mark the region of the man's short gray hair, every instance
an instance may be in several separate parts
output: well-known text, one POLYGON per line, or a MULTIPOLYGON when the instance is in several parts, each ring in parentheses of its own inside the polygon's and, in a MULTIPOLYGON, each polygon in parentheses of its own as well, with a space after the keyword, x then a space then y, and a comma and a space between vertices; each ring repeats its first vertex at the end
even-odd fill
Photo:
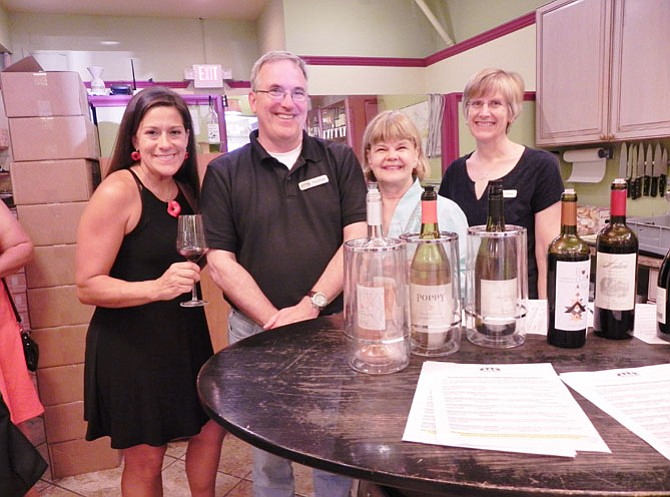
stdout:
POLYGON ((306 80, 307 80, 307 74, 306 65, 303 59, 293 53, 286 51, 271 51, 266 53, 257 60, 252 67, 250 80, 252 92, 257 90, 257 82, 258 74, 262 66, 267 63, 276 61, 287 60, 294 62, 297 67, 301 70, 306 80))

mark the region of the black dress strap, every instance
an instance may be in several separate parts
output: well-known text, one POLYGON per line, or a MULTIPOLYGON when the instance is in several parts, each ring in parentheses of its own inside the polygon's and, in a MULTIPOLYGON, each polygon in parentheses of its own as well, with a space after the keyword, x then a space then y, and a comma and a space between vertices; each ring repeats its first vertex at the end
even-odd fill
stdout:
POLYGON ((138 176, 132 169, 128 169, 138 186, 138 188, 140 191, 141 192, 145 187, 138 176))

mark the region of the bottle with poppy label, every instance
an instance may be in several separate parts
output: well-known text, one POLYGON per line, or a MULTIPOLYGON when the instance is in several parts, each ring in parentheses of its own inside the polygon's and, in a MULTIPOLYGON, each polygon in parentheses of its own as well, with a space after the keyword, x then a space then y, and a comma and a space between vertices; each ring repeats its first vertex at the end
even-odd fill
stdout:
POLYGON ((421 197, 421 211, 422 221, 418 243, 410 265, 410 314, 412 345, 412 353, 426 356, 441 355, 453 320, 452 313, 452 268, 443 244, 439 243, 440 235, 437 217, 437 194, 432 186, 426 186, 421 197))
POLYGON ((561 234, 551 242, 548 251, 547 280, 548 323, 547 341, 551 344, 559 347, 570 348, 582 347, 585 343, 587 325, 590 270, 590 247, 578 236, 576 224, 577 196, 574 190, 566 189, 562 195, 561 234))

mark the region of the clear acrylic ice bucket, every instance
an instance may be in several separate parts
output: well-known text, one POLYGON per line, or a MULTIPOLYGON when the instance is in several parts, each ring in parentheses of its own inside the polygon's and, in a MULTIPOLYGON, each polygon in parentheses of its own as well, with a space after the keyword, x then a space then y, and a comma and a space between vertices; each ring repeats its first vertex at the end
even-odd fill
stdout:
POLYGON ((386 238, 383 246, 370 246, 370 239, 357 239, 344 242, 344 316, 348 363, 356 371, 371 374, 389 374, 403 369, 409 364, 410 346, 405 304, 406 278, 404 270, 406 258, 406 247, 404 241, 386 238))
POLYGON ((495 348, 511 348, 525 343, 525 319, 528 301, 527 264, 527 251, 526 228, 507 224, 505 232, 487 232, 484 225, 468 227, 466 266, 466 285, 465 312, 466 336, 469 341, 481 346, 495 348))
POLYGON ((407 302, 412 354, 427 357, 435 357, 448 355, 459 351, 461 338, 461 283, 460 260, 457 234, 449 232, 440 232, 440 238, 423 240, 419 234, 404 234, 400 237, 407 243, 407 257, 406 270, 408 282, 407 302), (444 264, 440 271, 431 270, 436 260, 446 260, 446 274, 444 264), (428 249, 427 260, 421 261, 417 254, 419 249, 428 249))

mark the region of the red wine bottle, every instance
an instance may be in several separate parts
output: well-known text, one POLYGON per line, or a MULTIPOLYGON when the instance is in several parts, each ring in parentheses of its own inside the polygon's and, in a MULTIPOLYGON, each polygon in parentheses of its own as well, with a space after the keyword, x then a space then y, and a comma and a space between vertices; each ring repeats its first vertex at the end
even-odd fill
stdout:
POLYGON ((587 324, 590 269, 590 248, 577 234, 576 222, 577 196, 574 190, 566 189, 562 195, 561 233, 551 243, 548 250, 547 283, 548 317, 548 326, 547 339, 550 344, 565 348, 576 348, 585 345, 587 324))
POLYGON ((670 249, 665 256, 661 265, 658 276, 656 298, 657 324, 657 336, 666 341, 670 341, 670 299, 669 301, 670 293, 668 290, 670 289, 670 249))
POLYGON ((616 178, 611 185, 610 223, 598 233, 596 244, 596 277, 593 330, 597 335, 611 339, 621 339, 630 338, 634 331, 635 297, 636 291, 638 243, 636 235, 626 224, 626 205, 627 187, 625 179, 616 178))

